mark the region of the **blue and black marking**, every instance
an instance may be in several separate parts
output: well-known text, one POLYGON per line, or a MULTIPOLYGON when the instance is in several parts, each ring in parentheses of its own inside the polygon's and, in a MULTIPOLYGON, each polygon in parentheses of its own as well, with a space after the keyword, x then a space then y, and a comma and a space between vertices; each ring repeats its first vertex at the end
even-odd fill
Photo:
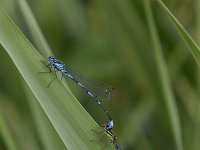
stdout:
POLYGON ((58 71, 65 75, 71 79, 84 90, 85 90, 87 94, 95 100, 95 101, 101 108, 105 113, 108 118, 109 122, 107 129, 110 130, 114 127, 114 124, 112 119, 108 111, 103 106, 100 102, 99 100, 106 100, 110 99, 111 95, 112 88, 110 89, 106 89, 102 87, 96 83, 79 74, 75 71, 70 68, 60 61, 56 59, 52 56, 49 56, 48 59, 49 64, 46 66, 50 67, 51 71, 55 73, 55 78, 48 84, 48 88, 52 82, 57 78, 56 73, 58 71))
POLYGON ((115 149, 118 150, 122 150, 122 147, 120 145, 116 135, 113 133, 109 127, 110 125, 106 123, 102 125, 103 133, 106 133, 108 137, 109 136, 111 139, 111 144, 112 142, 115 146, 115 149))

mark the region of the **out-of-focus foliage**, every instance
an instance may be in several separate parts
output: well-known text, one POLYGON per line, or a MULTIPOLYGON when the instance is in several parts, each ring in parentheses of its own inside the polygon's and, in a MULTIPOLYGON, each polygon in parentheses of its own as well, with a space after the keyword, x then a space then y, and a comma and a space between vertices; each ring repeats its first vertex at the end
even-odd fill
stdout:
MULTIPOLYGON (((154 19, 152 20, 150 13, 145 6, 148 0, 61 0, 36 0, 27 2, 34 16, 39 28, 42 32, 41 36, 37 35, 33 19, 28 14, 28 10, 22 4, 22 0, 10 1, 0 0, 0 2, 9 15, 28 39, 45 58, 52 52, 56 57, 76 70, 82 73, 89 78, 99 82, 104 85, 112 85, 115 89, 115 94, 110 101, 103 103, 108 109, 114 120, 115 124, 113 131, 117 136, 123 149, 146 150, 166 150, 173 149, 196 150, 200 150, 200 115, 199 111, 200 103, 199 99, 200 85, 200 74, 199 67, 184 41, 179 34, 157 1, 150 1, 154 19), (165 94, 166 90, 162 85, 162 81, 158 67, 161 63, 156 59, 161 59, 165 66, 161 65, 161 69, 165 69, 165 75, 169 77, 169 87, 173 101, 170 108, 165 94), (158 41, 154 41, 151 30, 149 27, 149 20, 154 22, 153 26, 157 31, 158 41), (162 58, 156 58, 155 52, 156 46, 159 41, 162 58), (177 129, 173 124, 178 125, 177 129), (46 42, 46 45, 40 44, 46 42), (172 108, 174 111, 168 111, 172 108)), ((23 79, 8 55, 0 46, 0 145, 0 149, 4 150, 9 149, 55 149, 52 145, 56 146, 50 140, 54 139, 59 140, 58 136, 45 114, 31 94, 23 79), (52 138, 48 137, 47 131, 50 130, 52 138), (41 120, 46 123, 41 125, 41 120), (37 116, 41 114, 45 116, 37 116)), ((192 0, 169 0, 163 2, 178 19, 195 40, 199 44, 200 23, 199 18, 200 2, 192 0)), ((80 102, 96 121, 99 125, 103 124, 106 120, 105 116, 92 100, 79 88, 70 80, 66 79, 71 90, 80 102)), ((60 144, 60 150, 64 147, 63 142, 55 142, 55 144, 60 144)))

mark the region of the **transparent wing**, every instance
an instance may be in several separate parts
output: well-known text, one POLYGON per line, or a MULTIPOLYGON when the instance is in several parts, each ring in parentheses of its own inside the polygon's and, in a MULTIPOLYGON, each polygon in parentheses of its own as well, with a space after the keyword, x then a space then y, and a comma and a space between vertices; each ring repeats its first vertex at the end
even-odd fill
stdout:
POLYGON ((102 86, 95 82, 87 78, 69 67, 70 66, 65 65, 65 68, 66 70, 74 79, 75 80, 82 85, 85 90, 90 92, 93 96, 99 100, 109 100, 111 97, 113 89, 110 87, 107 88, 102 86))

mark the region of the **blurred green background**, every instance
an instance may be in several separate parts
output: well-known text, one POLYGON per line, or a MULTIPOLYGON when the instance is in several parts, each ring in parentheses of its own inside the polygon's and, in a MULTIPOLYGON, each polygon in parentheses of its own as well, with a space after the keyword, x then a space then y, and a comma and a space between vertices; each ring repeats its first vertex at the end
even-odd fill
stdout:
MULTIPOLYGON (((200 150, 200 105, 199 96, 200 88, 199 67, 195 61, 188 48, 166 15, 156 1, 151 1, 151 4, 160 42, 162 47, 162 53, 166 67, 165 75, 170 77, 169 87, 173 97, 169 103, 162 84, 162 76, 160 76, 158 67, 159 65, 155 53, 154 48, 147 21, 148 15, 144 8, 145 1, 137 0, 39 0, 27 1, 42 32, 55 57, 67 64, 87 77, 103 85, 110 85, 115 88, 115 93, 111 100, 103 103, 108 109, 115 122, 115 127, 113 130, 116 134, 123 148, 129 150, 169 150, 182 149, 177 147, 176 136, 182 141, 183 149, 188 150, 200 150), (174 129, 173 125, 173 121, 178 125, 174 129)), ((43 132, 37 117, 37 112, 42 110, 35 110, 31 105, 38 105, 38 101, 34 104, 30 100, 29 93, 22 77, 19 73, 12 61, 5 51, 0 47, 1 51, 0 56, 0 150, 14 149, 29 150, 49 149, 45 146, 45 140, 42 140, 41 132, 43 132), (11 135, 11 139, 4 135, 11 135)), ((200 40, 200 29, 199 25, 200 21, 200 2, 193 0, 170 0, 164 1, 166 5, 180 21, 198 43, 200 40)), ((14 0, 0 0, 1 5, 5 7, 9 15, 33 45, 37 48, 37 43, 34 39, 22 12, 22 8, 18 2, 14 0)), ((105 116, 92 100, 78 87, 70 80, 66 79, 71 90, 83 106, 100 125, 107 121, 105 116)), ((64 147, 62 141, 60 141, 60 147, 64 147)), ((48 120, 45 115, 41 118, 48 120)), ((46 58, 45 54, 41 54, 46 58)))

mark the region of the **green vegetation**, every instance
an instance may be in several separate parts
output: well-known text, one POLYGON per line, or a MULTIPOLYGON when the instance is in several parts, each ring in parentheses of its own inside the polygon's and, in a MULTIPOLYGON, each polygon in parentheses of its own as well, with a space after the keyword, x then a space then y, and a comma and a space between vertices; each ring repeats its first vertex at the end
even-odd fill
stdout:
POLYGON ((113 130, 116 134, 123 149, 146 150, 200 150, 200 115, 199 111, 200 73, 199 69, 200 59, 200 50, 195 41, 199 42, 199 2, 177 1, 168 1, 164 3, 160 0, 136 0, 132 1, 128 0, 60 0, 28 1, 24 0, 10 1, 1 0, 0 13, 0 66, 1 70, 0 77, 0 149, 5 150, 62 150, 66 149, 73 150, 115 149, 109 138, 102 134, 98 134, 101 130, 100 126, 107 121, 105 115, 93 101, 83 91, 67 78, 63 80, 57 79, 47 88, 48 83, 53 79, 54 74, 40 74, 39 72, 48 70, 41 61, 46 60, 48 56, 53 55, 81 73, 105 86, 112 85, 115 89, 115 93, 109 102, 102 102, 108 109, 114 120, 115 126, 113 130))

